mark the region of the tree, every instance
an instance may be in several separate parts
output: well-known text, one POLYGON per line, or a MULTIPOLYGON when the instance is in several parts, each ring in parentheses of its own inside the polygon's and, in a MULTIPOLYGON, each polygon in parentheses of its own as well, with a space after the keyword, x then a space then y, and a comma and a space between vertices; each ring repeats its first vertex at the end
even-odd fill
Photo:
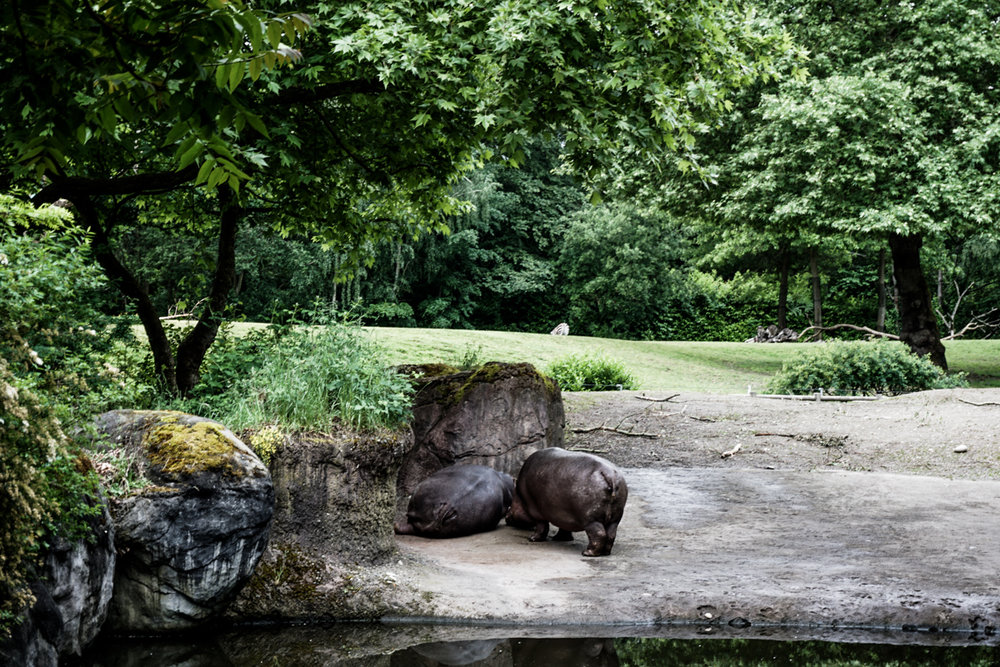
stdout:
POLYGON ((669 8, 644 0, 559 4, 535 0, 494 3, 449 0, 431 8, 416 0, 354 4, 311 3, 304 13, 276 13, 287 3, 208 0, 79 3, 55 0, 34 4, 15 2, 3 6, 0 72, 9 83, 0 94, 7 182, 33 175, 46 183, 35 201, 69 200, 92 234, 96 258, 124 295, 136 303, 161 377, 168 390, 184 393, 198 381, 197 369, 214 336, 233 281, 234 238, 244 216, 256 211, 283 233, 303 233, 356 260, 364 260, 372 241, 445 228, 446 216, 461 209, 448 190, 456 175, 480 161, 485 143, 510 164, 521 163, 527 136, 562 130, 568 163, 580 173, 593 174, 622 150, 633 150, 661 168, 675 159, 661 149, 689 148, 697 128, 721 113, 731 92, 771 72, 773 56, 789 47, 786 37, 719 0, 688 0, 669 8), (116 253, 111 233, 115 226, 143 224, 145 216, 169 214, 159 194, 195 187, 215 215, 209 223, 219 241, 212 286, 196 327, 173 353, 149 298, 116 253))
POLYGON ((1000 160, 1000 126, 995 112, 1000 95, 993 83, 1000 68, 1000 45, 995 36, 1000 4, 953 0, 896 5, 890 10, 879 2, 859 2, 848 5, 806 1, 769 3, 769 10, 784 19, 798 42, 814 54, 810 81, 785 81, 746 99, 747 105, 733 123, 743 134, 734 151, 722 150, 716 155, 721 168, 718 210, 724 219, 752 219, 760 226, 782 231, 805 226, 827 235, 882 238, 889 244, 898 296, 900 336, 917 354, 926 354, 942 368, 947 365, 920 256, 925 238, 995 226, 1000 160))
POLYGON ((615 203, 584 209, 570 217, 559 257, 559 270, 562 279, 560 293, 565 295, 566 320, 573 331, 603 336, 619 337, 654 338, 671 312, 687 300, 688 286, 687 250, 690 240, 676 221, 659 212, 643 210, 631 204, 615 203))

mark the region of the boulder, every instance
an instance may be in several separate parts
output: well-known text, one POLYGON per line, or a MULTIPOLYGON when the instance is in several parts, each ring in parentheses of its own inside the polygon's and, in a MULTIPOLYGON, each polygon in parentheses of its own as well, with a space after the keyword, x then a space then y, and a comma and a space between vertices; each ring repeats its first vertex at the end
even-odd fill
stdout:
POLYGON ((456 463, 485 465, 515 477, 525 459, 532 453, 543 448, 563 445, 564 410, 558 384, 537 371, 531 364, 488 362, 476 370, 449 372, 435 366, 412 366, 399 369, 414 377, 416 389, 413 410, 414 445, 401 466, 397 487, 397 520, 405 518, 407 499, 421 481, 439 470, 456 463))
POLYGON ((96 418, 99 433, 135 458, 137 471, 149 484, 134 494, 112 500, 111 513, 115 527, 118 558, 108 626, 117 632, 163 632, 193 628, 221 612, 250 576, 267 543, 274 504, 274 493, 269 471, 249 447, 218 422, 182 413, 163 411, 111 411, 96 418))
POLYGON ((50 545, 42 567, 42 578, 32 583, 31 588, 36 601, 27 612, 25 620, 14 632, 10 640, 0 647, 0 657, 6 665, 57 665, 63 656, 79 656, 98 634, 108 614, 116 559, 113 527, 104 497, 93 500, 102 511, 87 519, 88 536, 74 542, 58 538, 50 545))

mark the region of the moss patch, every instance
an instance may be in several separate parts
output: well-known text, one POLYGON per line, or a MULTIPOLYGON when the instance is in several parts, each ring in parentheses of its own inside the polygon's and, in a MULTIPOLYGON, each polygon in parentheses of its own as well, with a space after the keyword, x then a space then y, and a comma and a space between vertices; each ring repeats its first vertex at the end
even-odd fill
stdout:
POLYGON ((480 384, 520 379, 527 384, 539 384, 543 386, 548 397, 553 398, 559 395, 559 388, 554 381, 537 370, 533 365, 526 363, 487 362, 474 370, 447 374, 426 374, 414 380, 419 390, 431 389, 436 395, 451 405, 459 405, 470 391, 480 384))
POLYGON ((224 433, 225 429, 219 424, 208 421, 185 423, 178 421, 167 421, 156 424, 149 430, 143 441, 150 464, 169 476, 181 476, 209 472, 236 477, 241 476, 241 468, 236 465, 234 446, 224 433))

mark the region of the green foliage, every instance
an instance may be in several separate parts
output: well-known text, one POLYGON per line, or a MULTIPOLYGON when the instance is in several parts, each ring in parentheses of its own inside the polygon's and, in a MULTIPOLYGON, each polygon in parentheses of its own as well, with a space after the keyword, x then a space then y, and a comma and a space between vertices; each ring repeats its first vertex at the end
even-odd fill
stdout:
POLYGON ((36 208, 8 196, 0 195, 0 356, 9 360, 11 370, 25 386, 33 387, 43 401, 60 405, 61 418, 76 426, 89 421, 93 414, 130 402, 136 397, 132 387, 126 385, 112 361, 112 349, 127 337, 125 319, 104 315, 108 282, 90 260, 84 240, 66 231, 71 216, 64 210, 53 207, 36 208), (31 235, 23 231, 29 228, 43 230, 31 235))
MULTIPOLYGON (((792 48, 787 36, 772 23, 720 0, 683 0, 666 7, 643 0, 581 2, 444 0, 430 9, 423 0, 377 0, 365 3, 307 2, 290 14, 285 0, 186 2, 108 0, 99 4, 66 2, 2 5, 0 55, 0 122, 4 180, 34 191, 41 202, 69 199, 95 237, 94 250, 104 268, 141 315, 162 381, 178 394, 189 391, 231 287, 232 228, 250 216, 285 237, 308 239, 334 249, 344 278, 372 260, 375 243, 446 229, 449 217, 469 209, 451 189, 462 173, 493 158, 516 166, 526 161, 526 144, 532 136, 557 137, 571 169, 594 180, 627 152, 662 170, 691 149, 698 134, 727 110, 732 92, 777 74, 775 59, 792 48), (183 294, 160 295, 155 306, 145 283, 129 272, 127 242, 117 231, 153 226, 217 240, 190 265, 217 273, 211 281, 184 276, 183 294), (193 304, 207 295, 189 293, 210 284, 212 295, 201 313, 206 320, 176 353, 164 345, 156 305, 193 304), (223 220, 202 214, 207 208, 218 209, 223 220)), ((429 293, 410 307, 436 325, 463 325, 476 304, 429 293)), ((497 283, 505 293, 540 292, 547 268, 525 261, 497 283)), ((377 298, 373 302, 399 303, 398 298, 377 298)))
POLYGON ((968 386, 962 374, 948 375, 926 357, 917 357, 900 344, 883 341, 874 342, 858 341, 836 341, 820 345, 808 351, 794 362, 786 364, 767 386, 772 393, 805 394, 820 390, 834 395, 875 394, 889 395, 922 390, 968 386))
POLYGON ((590 356, 573 354, 554 361, 547 367, 546 374, 556 380, 563 391, 584 391, 631 390, 637 388, 637 382, 622 361, 602 356, 590 356))
POLYGON ((323 325, 295 327, 282 336, 265 352, 263 363, 229 386, 221 401, 221 414, 212 416, 235 429, 248 429, 270 424, 280 424, 282 428, 319 430, 339 422, 361 430, 381 426, 396 428, 409 419, 411 385, 383 363, 381 350, 357 327, 343 322, 330 321, 323 325))
POLYGON ((32 600, 26 584, 36 574, 35 565, 53 538, 76 540, 87 534, 87 521, 97 514, 97 478, 90 463, 78 445, 66 437, 64 427, 82 427, 95 413, 132 397, 115 368, 108 363, 116 329, 112 320, 102 315, 100 293, 108 288, 100 273, 86 260, 83 243, 65 230, 70 218, 65 210, 48 207, 37 209, 8 196, 0 196, 0 637, 9 632, 18 613, 32 600))
POLYGON ((613 204, 581 210, 569 219, 557 266, 564 280, 562 287, 569 311, 563 319, 569 323, 572 331, 593 335, 650 338, 661 320, 688 297, 685 261, 689 240, 684 229, 669 216, 627 204, 613 204))
POLYGON ((37 573, 35 566, 52 539, 78 540, 86 535, 87 519, 99 514, 97 478, 89 462, 78 447, 67 439, 55 414, 13 375, 6 360, 0 357, 0 641, 10 632, 24 606, 34 601, 27 584, 37 573))

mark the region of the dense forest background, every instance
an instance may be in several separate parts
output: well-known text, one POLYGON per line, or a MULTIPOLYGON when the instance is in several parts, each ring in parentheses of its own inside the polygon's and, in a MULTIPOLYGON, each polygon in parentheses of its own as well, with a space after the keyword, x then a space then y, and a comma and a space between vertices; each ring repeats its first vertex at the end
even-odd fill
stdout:
MULTIPOLYGON (((656 171, 640 161, 623 160, 616 172, 585 184, 561 170, 564 137, 528 140, 519 168, 495 162, 465 173, 450 186, 453 197, 468 204, 445 220, 448 232, 365 240, 344 252, 321 245, 308 235, 278 234, 268 213, 248 211, 236 244, 236 278, 228 316, 257 321, 278 321, 322 303, 379 325, 492 329, 544 332, 565 320, 574 334, 657 340, 743 340, 770 323, 794 328, 845 323, 893 333, 898 327, 890 240, 902 230, 916 241, 941 335, 990 336, 997 330, 1000 253, 997 224, 998 102, 997 7, 965 2, 921 3, 889 12, 873 1, 837 9, 820 2, 776 3, 764 7, 810 55, 807 78, 781 77, 752 85, 733 100, 730 113, 712 128, 705 124, 675 168, 656 171)), ((210 291, 215 237, 211 226, 190 225, 191 233, 178 233, 177 217, 202 215, 174 196, 169 215, 134 212, 143 223, 123 228, 114 240, 163 315, 193 312, 210 291)))

